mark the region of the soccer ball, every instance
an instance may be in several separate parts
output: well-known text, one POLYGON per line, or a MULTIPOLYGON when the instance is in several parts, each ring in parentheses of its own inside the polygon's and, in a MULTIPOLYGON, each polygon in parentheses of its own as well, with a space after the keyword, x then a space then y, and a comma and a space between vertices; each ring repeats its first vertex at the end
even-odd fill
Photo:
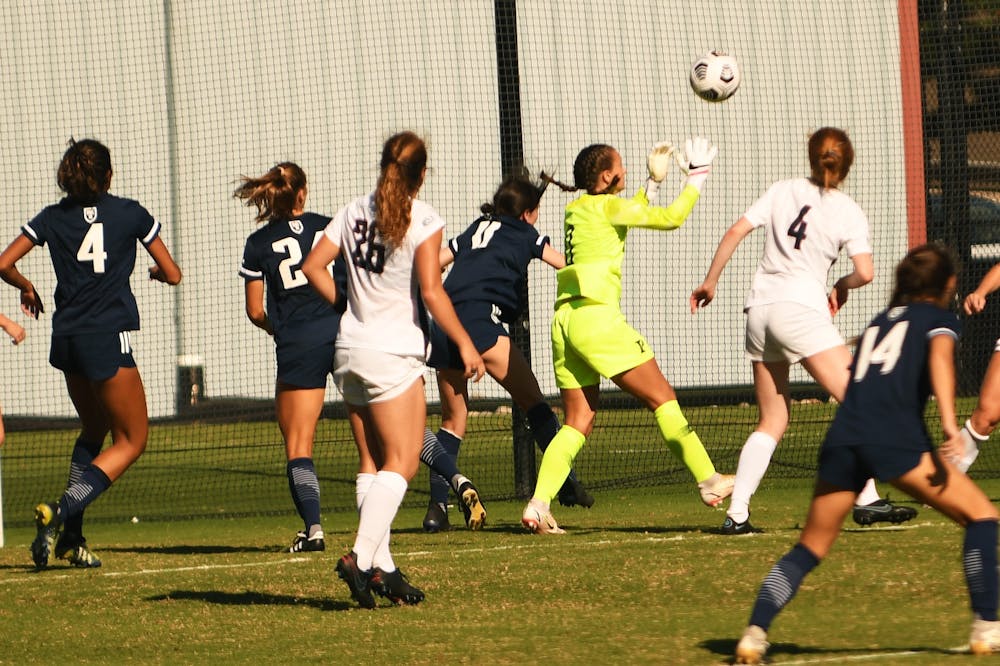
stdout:
POLYGON ((732 96, 738 90, 741 80, 741 76, 738 63, 734 57, 720 51, 712 51, 698 58, 693 64, 690 71, 690 84, 694 92, 703 99, 710 102, 720 102, 732 96))

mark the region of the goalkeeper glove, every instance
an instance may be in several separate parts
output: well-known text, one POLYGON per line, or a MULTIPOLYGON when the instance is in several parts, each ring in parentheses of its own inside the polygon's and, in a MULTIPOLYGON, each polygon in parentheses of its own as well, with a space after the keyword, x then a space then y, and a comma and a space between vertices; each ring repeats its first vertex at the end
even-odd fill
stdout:
POLYGON ((686 140, 684 153, 674 153, 680 168, 687 174, 686 184, 693 186, 700 192, 706 180, 711 169, 711 165, 719 150, 706 138, 700 137, 694 137, 686 140))
POLYGON ((646 184, 646 192, 647 200, 652 201, 656 196, 658 189, 659 183, 663 181, 669 169, 671 161, 671 156, 674 152, 674 147, 669 141, 664 141, 656 144, 652 147, 647 157, 647 166, 649 177, 646 184))

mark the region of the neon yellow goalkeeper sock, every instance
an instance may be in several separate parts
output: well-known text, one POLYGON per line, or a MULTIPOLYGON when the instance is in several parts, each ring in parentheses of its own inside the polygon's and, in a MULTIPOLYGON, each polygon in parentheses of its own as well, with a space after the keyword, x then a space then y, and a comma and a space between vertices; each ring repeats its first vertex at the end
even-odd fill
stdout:
POLYGON ((706 480, 716 473, 715 467, 697 434, 691 429, 676 400, 672 400, 661 405, 653 412, 661 434, 671 452, 685 464, 699 483, 706 480))
POLYGON ((570 426, 564 424, 552 439, 545 450, 539 470, 535 491, 533 497, 550 504, 567 478, 573 465, 573 461, 585 442, 584 435, 570 426))

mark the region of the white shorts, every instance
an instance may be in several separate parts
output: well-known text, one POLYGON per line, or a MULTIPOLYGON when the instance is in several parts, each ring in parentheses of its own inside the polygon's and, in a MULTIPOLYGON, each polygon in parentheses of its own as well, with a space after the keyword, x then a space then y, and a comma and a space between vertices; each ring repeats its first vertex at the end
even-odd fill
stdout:
POLYGON ((418 379, 422 378, 426 368, 423 357, 405 356, 364 348, 339 348, 335 350, 334 363, 334 379, 345 401, 350 404, 361 406, 390 400, 402 394, 418 379))
POLYGON ((745 344, 745 353, 750 360, 767 362, 786 361, 793 364, 825 350, 845 345, 844 341, 829 315, 795 302, 777 302, 768 304, 752 306, 746 312, 747 318, 745 344))

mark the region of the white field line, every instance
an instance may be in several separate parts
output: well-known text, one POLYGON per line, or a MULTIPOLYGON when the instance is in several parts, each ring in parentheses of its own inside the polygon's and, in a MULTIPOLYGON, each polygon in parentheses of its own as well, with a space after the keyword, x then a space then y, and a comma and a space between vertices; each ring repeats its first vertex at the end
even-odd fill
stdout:
MULTIPOLYGON (((610 539, 583 540, 554 536, 543 536, 532 537, 533 543, 519 543, 486 547, 476 547, 442 550, 418 550, 406 552, 394 552, 394 558, 446 556, 457 558, 468 554, 528 550, 545 547, 553 540, 558 540, 565 546, 572 548, 582 548, 645 543, 663 543, 698 539, 703 540, 725 538, 732 538, 710 533, 695 534, 691 533, 665 537, 648 535, 614 540, 610 539)), ((44 575, 46 581, 66 579, 81 575, 89 575, 107 577, 128 577, 176 573, 276 566, 312 561, 317 558, 298 556, 258 562, 249 562, 226 564, 214 564, 120 571, 95 570, 86 572, 64 573, 43 573, 26 570, 26 574, 0 578, 0 585, 34 582, 36 575, 44 575)), ((778 537, 788 539, 787 528, 779 531, 753 534, 736 537, 741 539, 778 537)), ((853 531, 893 530, 916 529, 929 524, 912 524, 875 528, 860 528, 853 531)))

